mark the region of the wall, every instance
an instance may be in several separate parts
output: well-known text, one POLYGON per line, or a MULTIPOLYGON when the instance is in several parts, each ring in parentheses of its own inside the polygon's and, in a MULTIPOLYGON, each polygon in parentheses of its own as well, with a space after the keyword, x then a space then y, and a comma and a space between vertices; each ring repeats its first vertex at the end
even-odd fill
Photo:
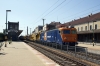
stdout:
MULTIPOLYGON (((89 22, 89 24, 87 21, 87 23, 76 25, 73 26, 77 29, 77 32, 79 27, 79 31, 86 31, 85 28, 86 25, 87 27, 87 31, 89 29, 90 31, 90 26, 91 24, 93 30, 93 22, 89 22), (83 28, 83 29, 82 30, 82 28, 83 28)), ((100 29, 100 21, 96 21, 95 23, 94 21, 94 30, 95 28, 95 24, 97 24, 97 29, 100 29)))

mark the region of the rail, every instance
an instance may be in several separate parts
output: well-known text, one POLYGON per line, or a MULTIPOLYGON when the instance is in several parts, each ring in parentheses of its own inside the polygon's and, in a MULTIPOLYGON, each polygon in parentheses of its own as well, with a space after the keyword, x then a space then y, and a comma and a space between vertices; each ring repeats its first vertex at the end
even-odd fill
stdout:
POLYGON ((67 66, 65 65, 72 66, 100 66, 98 64, 90 62, 86 60, 79 58, 76 57, 72 55, 70 55, 61 51, 54 49, 49 48, 51 47, 44 46, 40 44, 35 43, 27 41, 24 41, 27 43, 31 46, 44 54, 53 60, 58 63, 62 66, 67 66))

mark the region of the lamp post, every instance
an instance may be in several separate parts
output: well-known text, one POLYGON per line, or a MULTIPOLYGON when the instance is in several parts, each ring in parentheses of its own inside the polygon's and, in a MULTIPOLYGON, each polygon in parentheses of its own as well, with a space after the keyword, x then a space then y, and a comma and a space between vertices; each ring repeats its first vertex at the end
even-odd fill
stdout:
POLYGON ((7 13, 12 11, 10 10, 6 10, 6 35, 7 33, 7 13))
MULTIPOLYGON (((6 26, 6 38, 7 36, 7 32, 8 34, 7 29, 7 13, 12 11, 10 10, 6 10, 6 24, 5 22, 6 26)), ((5 46, 6 48, 7 46, 7 38, 4 39, 6 39, 5 46)))
POLYGON ((94 45, 94 38, 95 40, 94 31, 94 22, 95 22, 97 21, 93 21, 93 47, 94 45))

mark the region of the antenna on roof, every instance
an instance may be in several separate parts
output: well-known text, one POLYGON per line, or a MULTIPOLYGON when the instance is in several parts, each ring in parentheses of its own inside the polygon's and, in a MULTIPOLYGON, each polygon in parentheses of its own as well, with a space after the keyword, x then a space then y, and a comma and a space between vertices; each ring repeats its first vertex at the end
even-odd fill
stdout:
POLYGON ((92 12, 91 15, 92 17, 92 12))
POLYGON ((88 14, 88 17, 92 16, 92 12, 89 16, 88 14))

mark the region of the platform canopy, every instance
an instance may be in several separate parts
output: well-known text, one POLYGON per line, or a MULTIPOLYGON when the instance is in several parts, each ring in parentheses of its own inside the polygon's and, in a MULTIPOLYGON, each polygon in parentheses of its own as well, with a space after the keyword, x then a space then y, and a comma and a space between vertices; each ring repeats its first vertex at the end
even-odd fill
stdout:
POLYGON ((18 36, 22 33, 23 30, 20 30, 17 32, 18 36))

